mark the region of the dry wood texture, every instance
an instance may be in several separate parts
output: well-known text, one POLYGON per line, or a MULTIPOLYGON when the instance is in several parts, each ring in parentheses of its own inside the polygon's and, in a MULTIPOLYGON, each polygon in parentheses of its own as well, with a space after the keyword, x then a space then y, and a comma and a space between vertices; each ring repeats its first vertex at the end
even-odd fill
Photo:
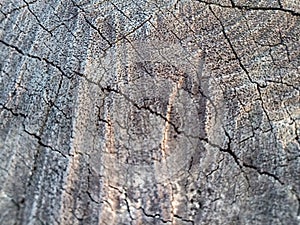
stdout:
POLYGON ((0 0, 0 224, 7 225, 53 225, 128 225, 162 224, 191 225, 241 225, 248 224, 275 225, 279 224, 298 225, 300 221, 300 74, 300 0, 227 0, 179 0, 175 1, 145 0, 109 0, 105 1, 77 0, 0 0))

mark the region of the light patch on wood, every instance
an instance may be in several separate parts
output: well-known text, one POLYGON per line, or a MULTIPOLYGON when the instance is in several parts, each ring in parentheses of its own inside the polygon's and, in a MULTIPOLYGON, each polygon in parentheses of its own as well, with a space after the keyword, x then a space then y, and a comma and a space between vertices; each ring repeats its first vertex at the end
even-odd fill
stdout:
POLYGON ((167 158, 166 157, 168 154, 168 145, 170 129, 170 125, 172 110, 174 106, 175 100, 179 90, 182 86, 184 79, 183 77, 180 77, 179 81, 177 83, 173 88, 173 90, 171 94, 170 93, 169 101, 167 109, 166 117, 167 121, 166 121, 163 133, 163 137, 161 147, 162 145, 162 152, 163 158, 167 158))

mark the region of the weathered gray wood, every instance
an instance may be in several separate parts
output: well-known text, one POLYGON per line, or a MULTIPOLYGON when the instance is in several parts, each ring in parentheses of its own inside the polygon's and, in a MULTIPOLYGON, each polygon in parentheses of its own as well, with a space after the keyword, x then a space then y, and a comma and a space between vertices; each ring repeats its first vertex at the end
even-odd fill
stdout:
POLYGON ((300 60, 300 1, 281 0, 275 1, 204 1, 200 0, 166 1, 143 0, 135 1, 95 1, 83 0, 49 1, 1 0, 0 5, 0 194, 0 224, 73 224, 179 224, 223 224, 283 224, 296 225, 300 223, 300 153, 299 149, 300 117, 300 60))

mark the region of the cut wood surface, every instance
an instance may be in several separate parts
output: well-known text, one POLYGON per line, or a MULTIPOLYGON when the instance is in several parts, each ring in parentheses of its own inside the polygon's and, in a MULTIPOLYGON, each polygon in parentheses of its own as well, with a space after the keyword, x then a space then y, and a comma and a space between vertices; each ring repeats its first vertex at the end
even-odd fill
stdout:
POLYGON ((94 0, 0 0, 0 225, 149 225, 160 224, 191 225, 300 225, 300 12, 300 0, 255 1, 241 0, 174 0, 170 1, 150 0, 94 0))

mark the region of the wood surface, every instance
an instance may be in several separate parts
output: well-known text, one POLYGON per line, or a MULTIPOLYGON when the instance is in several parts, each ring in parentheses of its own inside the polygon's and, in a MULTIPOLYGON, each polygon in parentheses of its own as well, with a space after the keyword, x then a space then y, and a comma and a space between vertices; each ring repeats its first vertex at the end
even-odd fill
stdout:
POLYGON ((194 225, 300 225, 300 4, 299 0, 227 0, 179 0, 175 1, 145 0, 48 0, 0 0, 0 225, 150 225, 159 224, 194 225))

